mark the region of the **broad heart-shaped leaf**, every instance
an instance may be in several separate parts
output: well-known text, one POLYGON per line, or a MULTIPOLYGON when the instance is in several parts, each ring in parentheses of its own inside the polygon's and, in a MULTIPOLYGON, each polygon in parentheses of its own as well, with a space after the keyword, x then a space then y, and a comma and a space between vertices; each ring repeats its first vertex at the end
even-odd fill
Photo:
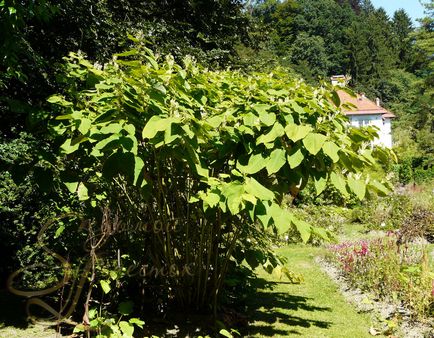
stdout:
POLYGON ((325 142, 322 148, 325 154, 331 158, 334 163, 338 162, 339 161, 339 157, 338 153, 340 149, 334 142, 326 141, 328 142, 325 142))
POLYGON ((325 190, 327 182, 327 174, 324 172, 314 172, 313 175, 314 180, 314 184, 317 196, 319 195, 325 190))
POLYGON ((287 156, 287 161, 291 169, 293 169, 299 166, 302 162, 304 158, 304 157, 303 153, 299 147, 292 147, 287 156))
POLYGON ((330 175, 330 180, 334 187, 341 193, 346 197, 350 196, 346 188, 346 184, 345 180, 343 176, 334 172, 333 171, 330 175))
POLYGON ((110 283, 108 281, 104 280, 100 280, 100 284, 102 289, 105 294, 109 293, 111 290, 110 283))
POLYGON ((220 200, 220 195, 215 192, 210 191, 207 193, 200 197, 203 201, 205 206, 209 206, 209 207, 213 208, 218 205, 218 204, 220 200))
POLYGON ((231 213, 234 215, 238 213, 240 209, 240 205, 242 201, 242 197, 244 193, 245 189, 245 187, 241 182, 237 181, 233 181, 223 186, 222 191, 223 196, 227 197, 226 198, 227 205, 231 213))
POLYGON ((259 115, 268 113, 268 110, 273 106, 266 104, 254 104, 252 107, 254 111, 256 111, 259 115))
POLYGON ((284 135, 284 130, 283 126, 279 123, 278 122, 273 125, 273 126, 271 130, 266 134, 262 135, 257 139, 256 144, 270 143, 275 141, 278 138, 284 135))
POLYGON ((288 210, 284 209, 283 209, 278 205, 274 203, 271 206, 269 211, 272 218, 277 229, 279 234, 281 234, 287 232, 291 226, 291 223, 293 219, 293 215, 288 210))
POLYGON ((119 323, 119 327, 121 330, 123 335, 122 336, 122 337, 131 338, 133 337, 134 330, 134 326, 131 324, 125 321, 120 321, 119 323))
POLYGON ((273 192, 262 185, 253 178, 251 177, 247 177, 245 183, 245 191, 248 193, 253 195, 262 201, 275 199, 274 198, 274 194, 273 192))
POLYGON ((259 115, 259 119, 262 124, 266 126, 272 126, 276 121, 276 114, 274 113, 264 113, 259 115))
POLYGON ((313 155, 316 155, 321 149, 327 138, 325 135, 317 133, 310 133, 302 141, 307 150, 313 155))
POLYGON ((237 164, 237 169, 239 169, 242 173, 249 174, 254 174, 265 168, 267 162, 264 158, 261 153, 257 154, 252 154, 249 159, 248 163, 246 166, 242 165, 239 161, 237 164))
POLYGON ((270 155, 270 156, 267 160, 266 169, 269 175, 270 175, 279 171, 286 162, 286 152, 282 149, 275 149, 270 155))
POLYGON ((300 220, 295 217, 293 217, 292 220, 292 222, 296 228, 298 232, 299 232, 303 242, 306 243, 308 242, 311 236, 312 230, 312 229, 311 225, 304 221, 300 220))
POLYGON ((142 137, 145 138, 152 139, 158 132, 166 130, 166 129, 171 127, 172 123, 176 123, 180 121, 179 120, 171 117, 163 118, 162 118, 158 116, 152 116, 145 126, 142 133, 142 137))
POLYGON ((285 132, 288 138, 294 142, 295 142, 304 138, 312 131, 312 127, 307 125, 299 125, 291 123, 285 127, 285 132))
POLYGON ((365 183, 361 180, 359 179, 357 180, 352 177, 349 177, 348 180, 348 185, 350 188, 361 201, 364 197, 366 192, 366 187, 365 183))

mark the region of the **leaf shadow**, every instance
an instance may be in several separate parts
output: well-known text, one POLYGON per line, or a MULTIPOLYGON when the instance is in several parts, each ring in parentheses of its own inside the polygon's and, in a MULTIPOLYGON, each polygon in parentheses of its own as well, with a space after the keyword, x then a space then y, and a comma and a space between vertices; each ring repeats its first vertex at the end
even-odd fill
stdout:
POLYGON ((288 294, 286 293, 273 291, 278 284, 289 284, 284 282, 271 282, 258 278, 256 282, 257 291, 246 304, 246 313, 249 318, 249 326, 244 331, 245 336, 259 336, 264 337, 287 336, 296 336, 301 334, 296 327, 307 328, 314 326, 323 329, 327 329, 333 324, 328 321, 323 321, 306 318, 292 314, 299 310, 312 312, 323 311, 331 311, 331 308, 312 305, 312 298, 288 294), (251 325, 255 322, 259 324, 251 325), (289 327, 286 330, 285 326, 289 327))

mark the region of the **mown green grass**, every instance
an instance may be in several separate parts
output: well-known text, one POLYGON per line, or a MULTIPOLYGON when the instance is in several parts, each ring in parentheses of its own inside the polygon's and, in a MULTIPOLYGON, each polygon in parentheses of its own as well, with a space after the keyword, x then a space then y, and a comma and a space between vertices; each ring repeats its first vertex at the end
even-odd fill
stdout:
POLYGON ((289 266, 292 271, 303 275, 305 281, 297 286, 271 276, 262 270, 258 271, 259 277, 263 279, 264 285, 258 288, 256 296, 248 303, 250 323, 247 336, 252 337, 311 337, 315 338, 326 337, 336 338, 341 337, 355 337, 359 338, 370 337, 369 330, 371 322, 369 315, 357 313, 354 307, 347 302, 340 293, 336 284, 330 280, 314 261, 314 257, 323 249, 300 245, 291 245, 285 248, 278 249, 278 253, 287 257, 289 266))

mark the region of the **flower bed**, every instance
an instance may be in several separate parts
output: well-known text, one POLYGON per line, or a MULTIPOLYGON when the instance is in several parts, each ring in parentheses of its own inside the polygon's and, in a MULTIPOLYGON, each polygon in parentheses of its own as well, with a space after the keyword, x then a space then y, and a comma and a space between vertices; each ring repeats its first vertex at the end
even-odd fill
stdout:
POLYGON ((413 317, 419 319, 426 319, 433 313, 434 297, 434 273, 429 270, 428 257, 425 249, 422 245, 408 244, 399 244, 397 234, 390 232, 387 236, 370 240, 362 240, 355 242, 347 242, 330 246, 327 258, 336 265, 352 285, 363 290, 372 292, 375 296, 382 300, 387 299, 400 302, 411 311, 413 317))

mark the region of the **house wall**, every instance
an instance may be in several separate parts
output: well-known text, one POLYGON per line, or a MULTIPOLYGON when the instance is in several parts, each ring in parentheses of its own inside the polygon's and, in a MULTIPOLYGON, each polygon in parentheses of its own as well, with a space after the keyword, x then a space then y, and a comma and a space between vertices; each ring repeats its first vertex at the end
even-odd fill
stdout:
POLYGON ((373 115, 349 115, 350 122, 353 127, 372 126, 379 128, 378 132, 379 136, 373 143, 375 145, 382 145, 388 148, 392 148, 391 124, 391 118, 382 118, 382 115, 379 114, 373 115))

